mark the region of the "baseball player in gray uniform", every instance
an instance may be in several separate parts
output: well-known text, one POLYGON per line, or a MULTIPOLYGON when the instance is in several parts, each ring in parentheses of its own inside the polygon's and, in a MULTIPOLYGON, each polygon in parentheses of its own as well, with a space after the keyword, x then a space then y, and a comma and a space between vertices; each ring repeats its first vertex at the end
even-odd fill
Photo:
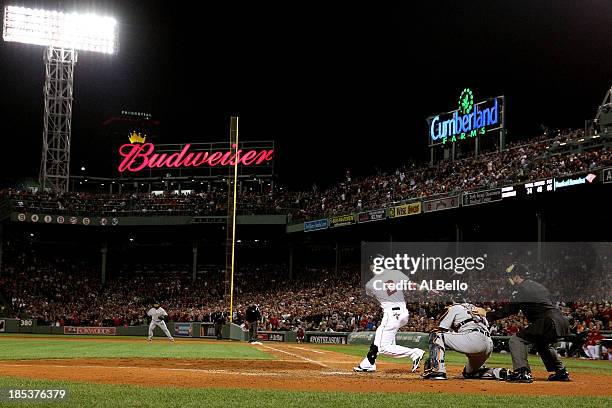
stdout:
POLYGON ((468 361, 463 370, 463 378, 484 379, 505 379, 508 371, 503 368, 485 368, 484 364, 493 351, 493 343, 491 339, 485 310, 468 303, 451 305, 441 316, 438 324, 439 330, 430 333, 429 342, 429 360, 425 362, 424 379, 446 379, 446 371, 444 361, 446 346, 467 356, 468 361))
POLYGON ((153 335, 154 330, 156 326, 160 327, 164 333, 172 343, 174 339, 171 335, 164 321, 164 317, 168 316, 167 312, 158 304, 160 303, 155 303, 152 308, 150 308, 147 314, 151 319, 149 327, 148 336, 148 341, 152 341, 153 335))

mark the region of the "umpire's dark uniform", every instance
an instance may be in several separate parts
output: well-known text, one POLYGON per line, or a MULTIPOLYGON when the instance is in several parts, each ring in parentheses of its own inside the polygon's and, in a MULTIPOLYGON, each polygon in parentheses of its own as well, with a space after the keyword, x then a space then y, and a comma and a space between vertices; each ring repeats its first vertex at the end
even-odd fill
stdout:
POLYGON ((534 344, 548 372, 565 372, 565 368, 552 344, 562 337, 566 336, 570 333, 568 321, 557 307, 551 301, 549 291, 542 285, 526 278, 514 286, 510 302, 503 309, 487 313, 487 320, 492 321, 512 315, 522 311, 529 323, 527 327, 522 329, 510 338, 509 344, 513 365, 513 371, 530 371, 528 360, 528 344, 534 344))
POLYGON ((227 315, 225 312, 217 311, 212 314, 211 318, 214 323, 216 338, 219 340, 223 339, 222 338, 222 328, 224 324, 225 324, 227 319, 227 315))
POLYGON ((261 319, 261 315, 259 310, 256 305, 252 305, 247 308, 246 313, 246 320, 249 324, 249 342, 257 341, 258 325, 259 320, 261 319))

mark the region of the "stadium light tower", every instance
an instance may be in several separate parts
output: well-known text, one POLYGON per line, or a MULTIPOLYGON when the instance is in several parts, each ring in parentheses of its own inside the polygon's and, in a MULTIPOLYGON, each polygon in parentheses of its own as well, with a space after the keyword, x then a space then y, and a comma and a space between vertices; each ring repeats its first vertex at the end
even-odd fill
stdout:
POLYGON ((69 183, 71 128, 73 92, 73 79, 74 67, 77 61, 77 50, 111 54, 116 53, 118 45, 117 24, 115 19, 91 14, 69 13, 12 6, 6 6, 4 12, 3 37, 5 41, 47 46, 44 54, 45 68, 45 83, 43 88, 44 102, 44 121, 42 155, 39 180, 42 189, 63 192, 68 191, 69 183))

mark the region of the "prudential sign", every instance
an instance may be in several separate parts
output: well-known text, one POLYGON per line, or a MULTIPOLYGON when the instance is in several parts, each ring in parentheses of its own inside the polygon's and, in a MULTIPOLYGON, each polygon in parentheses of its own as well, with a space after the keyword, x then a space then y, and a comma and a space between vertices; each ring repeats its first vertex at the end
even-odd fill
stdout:
POLYGON ((503 128, 504 98, 505 97, 501 96, 474 103, 474 96, 471 89, 467 88, 462 91, 457 105, 459 105, 458 109, 445 113, 432 116, 427 119, 430 146, 459 142, 479 137, 490 131, 503 128))

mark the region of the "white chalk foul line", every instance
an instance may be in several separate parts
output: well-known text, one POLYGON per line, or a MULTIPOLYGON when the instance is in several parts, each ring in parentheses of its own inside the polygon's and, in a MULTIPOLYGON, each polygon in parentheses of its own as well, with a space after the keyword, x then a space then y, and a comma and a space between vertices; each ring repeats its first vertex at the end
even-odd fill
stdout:
POLYGON ((289 346, 295 349, 297 349, 301 350, 315 353, 320 354, 325 354, 324 352, 312 349, 309 349, 301 347, 293 346, 289 346))
POLYGON ((322 363, 308 358, 300 355, 289 352, 271 347, 269 346, 263 346, 266 348, 279 352, 290 355, 294 357, 297 357, 306 361, 326 368, 330 368, 330 367, 322 363))

